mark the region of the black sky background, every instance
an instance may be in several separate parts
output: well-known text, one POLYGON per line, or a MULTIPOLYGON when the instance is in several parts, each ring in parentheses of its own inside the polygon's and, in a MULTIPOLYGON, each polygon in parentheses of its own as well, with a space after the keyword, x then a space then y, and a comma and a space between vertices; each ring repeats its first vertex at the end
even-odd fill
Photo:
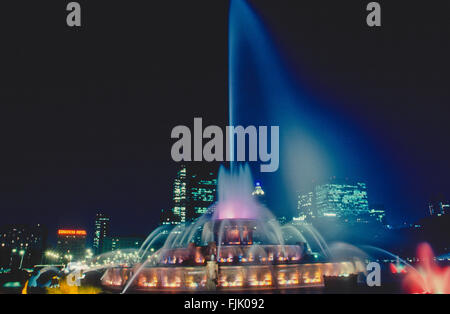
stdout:
MULTIPOLYGON (((170 132, 175 125, 190 125, 194 117, 202 116, 207 124, 227 125, 228 116, 227 55, 228 1, 79 1, 83 10, 81 30, 65 26, 67 1, 46 1, 4 1, 0 10, 1 51, 0 56, 0 223, 42 223, 48 225, 51 235, 59 227, 92 229, 96 209, 101 208, 112 216, 112 232, 120 234, 147 234, 157 225, 160 209, 170 207, 171 187, 177 165, 170 158, 170 132)), ((448 195, 448 187, 450 150, 447 137, 450 132, 449 44, 449 1, 407 1, 383 2, 383 25, 381 30, 369 29, 365 24, 365 5, 370 1, 250 1, 270 28, 276 42, 289 59, 303 89, 324 105, 363 128, 383 147, 385 155, 403 176, 398 178, 376 175, 363 179, 377 187, 369 191, 369 201, 384 204, 398 221, 407 218, 414 220, 425 214, 427 200, 437 192, 448 195), (404 185, 395 196, 389 188, 383 189, 383 180, 391 180, 404 185)), ((372 173, 380 173, 384 169, 373 169, 372 173)))

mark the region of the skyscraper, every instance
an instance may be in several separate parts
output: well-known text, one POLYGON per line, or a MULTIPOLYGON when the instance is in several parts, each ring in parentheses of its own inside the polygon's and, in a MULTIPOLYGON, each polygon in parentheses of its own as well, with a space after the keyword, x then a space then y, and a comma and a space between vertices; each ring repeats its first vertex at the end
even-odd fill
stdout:
POLYGON ((316 186, 314 191, 315 193, 315 200, 316 210, 319 217, 338 217, 351 219, 363 216, 367 216, 369 212, 369 208, 367 194, 367 188, 365 183, 359 182, 354 183, 347 180, 340 180, 332 179, 330 182, 316 186))
POLYGON ((216 199, 216 192, 217 180, 215 172, 208 169, 200 169, 188 168, 183 164, 178 171, 173 183, 173 208, 172 212, 166 211, 162 211, 161 222, 163 224, 180 224, 192 221, 204 214, 207 213, 208 209, 213 205, 216 199))
POLYGON ((314 193, 312 192, 307 192, 305 193, 300 193, 298 196, 297 208, 298 212, 298 218, 301 220, 307 220, 316 218, 314 193))
POLYGON ((104 213, 98 212, 96 215, 94 230, 94 235, 93 246, 95 254, 100 254, 104 252, 103 246, 104 240, 108 235, 109 230, 110 218, 106 215, 104 213))
POLYGON ((217 179, 215 173, 207 170, 197 171, 188 175, 187 201, 187 220, 190 221, 194 220, 207 212, 210 206, 214 203, 216 199, 216 195, 217 179))
POLYGON ((294 217, 295 220, 301 221, 324 217, 333 217, 341 219, 348 222, 360 222, 381 221, 386 212, 377 209, 369 210, 366 184, 361 182, 352 182, 348 180, 338 180, 334 178, 329 181, 321 184, 316 184, 310 191, 299 193, 297 203, 298 217, 294 217))
POLYGON ((187 169, 185 165, 181 165, 180 169, 178 171, 174 180, 173 189, 173 213, 174 223, 186 223, 187 194, 187 179, 186 177, 187 173, 187 169))

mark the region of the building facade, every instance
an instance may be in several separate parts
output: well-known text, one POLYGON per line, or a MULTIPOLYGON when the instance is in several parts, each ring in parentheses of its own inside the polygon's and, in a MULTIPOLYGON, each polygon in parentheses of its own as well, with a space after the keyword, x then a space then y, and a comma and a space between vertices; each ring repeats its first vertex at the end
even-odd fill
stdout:
POLYGON ((330 217, 351 218, 367 215, 369 211, 369 207, 367 195, 367 188, 365 183, 359 182, 353 183, 346 180, 338 180, 334 179, 328 183, 315 186, 315 200, 317 215, 320 217, 330 217))
POLYGON ((333 178, 327 182, 315 185, 310 191, 299 193, 297 203, 298 217, 294 217, 299 221, 309 221, 318 218, 336 218, 348 222, 365 222, 380 221, 385 216, 385 212, 374 208, 372 211, 369 207, 367 188, 366 184, 362 182, 353 182, 346 179, 340 180, 333 178))
POLYGON ((86 240, 87 232, 84 230, 79 230, 59 229, 57 233, 57 242, 56 251, 61 257, 64 261, 75 261, 80 260, 84 258, 86 254, 86 240))
POLYGON ((216 201, 217 180, 215 171, 211 171, 204 169, 197 169, 189 168, 184 165, 181 165, 174 180, 173 187, 173 208, 170 210, 162 210, 160 222, 164 225, 172 225, 183 224, 187 222, 191 222, 209 211, 216 201))
POLYGON ((252 195, 257 201, 257 202, 263 205, 267 206, 266 194, 262 187, 261 182, 259 182, 259 181, 255 183, 254 192, 253 190, 252 195))
POLYGON ((216 192, 217 182, 216 173, 209 171, 199 171, 188 174, 187 191, 187 220, 192 221, 203 215, 207 213, 208 209, 215 203, 216 199, 216 192))
POLYGON ((298 196, 297 208, 298 214, 298 218, 301 220, 308 220, 316 218, 317 215, 315 209, 315 202, 314 193, 312 192, 308 192, 304 193, 300 193, 298 196))
POLYGON ((185 165, 182 165, 178 171, 174 180, 173 189, 173 223, 175 224, 186 223, 187 199, 187 169, 185 165))
POLYGON ((103 247, 104 241, 104 239, 108 236, 110 224, 110 218, 106 215, 100 212, 96 214, 95 224, 94 227, 94 231, 93 248, 96 255, 103 253, 105 251, 103 247))

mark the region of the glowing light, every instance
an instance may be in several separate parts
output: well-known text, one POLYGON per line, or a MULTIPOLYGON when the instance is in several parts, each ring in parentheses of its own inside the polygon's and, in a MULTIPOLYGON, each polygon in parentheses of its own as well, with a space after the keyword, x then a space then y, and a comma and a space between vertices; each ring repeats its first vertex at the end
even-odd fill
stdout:
POLYGON ((406 274, 407 272, 405 265, 399 264, 400 263, 395 264, 391 263, 389 264, 389 268, 392 274, 406 274))
POLYGON ((87 234, 88 233, 84 230, 65 230, 61 229, 59 230, 58 231, 58 235, 69 235, 86 236, 87 234))
POLYGON ((450 294, 450 267, 440 267, 436 264, 433 252, 431 248, 428 244, 424 243, 417 248, 417 255, 419 259, 419 266, 417 267, 417 271, 409 272, 403 283, 407 292, 412 293, 435 294, 450 294))

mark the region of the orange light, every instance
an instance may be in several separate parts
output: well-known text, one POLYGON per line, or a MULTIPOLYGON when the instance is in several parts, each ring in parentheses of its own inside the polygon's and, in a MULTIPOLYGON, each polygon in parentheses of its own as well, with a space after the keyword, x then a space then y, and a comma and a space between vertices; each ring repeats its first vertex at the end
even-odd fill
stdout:
POLYGON ((60 230, 62 229, 58 230, 58 235, 74 235, 83 236, 87 235, 87 232, 84 230, 60 230))

